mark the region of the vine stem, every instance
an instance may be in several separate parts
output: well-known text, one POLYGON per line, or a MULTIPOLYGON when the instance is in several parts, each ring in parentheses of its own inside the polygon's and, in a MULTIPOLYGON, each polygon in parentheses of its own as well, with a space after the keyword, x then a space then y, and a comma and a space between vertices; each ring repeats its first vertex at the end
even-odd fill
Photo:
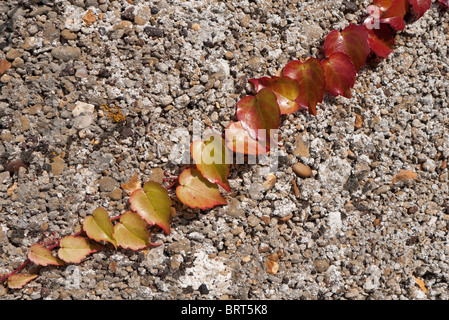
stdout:
MULTIPOLYGON (((23 269, 29 264, 33 262, 29 259, 26 259, 20 266, 11 272, 7 274, 0 278, 0 282, 2 282, 6 280, 10 277, 17 273, 23 269)), ((61 239, 58 239, 54 244, 48 247, 46 248, 50 250, 51 250, 59 246, 60 242, 61 239)), ((83 231, 76 232, 78 233, 73 234, 73 236, 79 236, 82 232, 83 231)))
POLYGON ((27 259, 23 264, 10 273, 5 275, 4 276, 0 278, 0 282, 2 282, 4 281, 21 270, 27 266, 31 261, 32 260, 27 259))
POLYGON ((174 178, 172 182, 167 186, 164 188, 167 190, 171 189, 174 185, 175 186, 178 181, 178 177, 177 177, 175 178, 174 178))

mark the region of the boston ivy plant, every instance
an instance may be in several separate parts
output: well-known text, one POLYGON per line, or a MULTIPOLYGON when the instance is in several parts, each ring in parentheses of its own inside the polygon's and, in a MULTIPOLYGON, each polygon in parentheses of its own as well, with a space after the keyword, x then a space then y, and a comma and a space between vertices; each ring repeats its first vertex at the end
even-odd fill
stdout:
MULTIPOLYGON (((28 259, 19 268, 1 277, 0 281, 7 281, 8 288, 20 288, 39 275, 20 273, 29 263, 44 266, 52 265, 57 266, 80 262, 89 255, 105 248, 104 244, 109 243, 118 248, 137 250, 150 246, 159 245, 150 242, 148 226, 157 225, 166 233, 170 235, 170 220, 172 209, 172 201, 169 190, 176 185, 176 197, 184 204, 192 208, 208 209, 228 203, 219 190, 231 192, 231 187, 228 180, 232 152, 247 155, 256 155, 268 153, 272 144, 276 143, 272 131, 279 129, 281 115, 305 110, 316 117, 318 111, 317 107, 323 100, 325 94, 349 98, 358 73, 365 64, 370 53, 385 59, 393 50, 395 32, 405 29, 405 16, 409 17, 410 22, 416 21, 430 8, 431 0, 374 0, 369 9, 370 14, 361 25, 351 24, 342 30, 333 30, 325 37, 324 48, 325 57, 322 61, 312 56, 302 61, 298 60, 290 61, 278 75, 248 80, 254 86, 254 95, 243 96, 236 104, 236 121, 231 123, 225 130, 224 135, 210 134, 204 140, 192 141, 191 150, 194 166, 187 168, 167 187, 153 181, 147 182, 142 186, 136 174, 127 183, 121 185, 129 194, 130 209, 116 218, 111 218, 105 208, 98 208, 82 222, 82 231, 58 240, 32 245, 29 250, 28 259)), ((445 8, 449 6, 448 0, 438 0, 445 8)))

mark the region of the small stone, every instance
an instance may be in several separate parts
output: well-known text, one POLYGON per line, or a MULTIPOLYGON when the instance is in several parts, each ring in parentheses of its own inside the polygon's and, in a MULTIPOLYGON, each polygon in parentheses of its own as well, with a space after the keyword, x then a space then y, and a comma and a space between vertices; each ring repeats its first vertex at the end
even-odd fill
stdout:
POLYGON ((271 173, 269 175, 268 173, 267 179, 264 183, 264 188, 267 190, 269 190, 273 188, 275 184, 277 179, 275 175, 271 173))
POLYGON ((80 48, 76 47, 64 46, 60 46, 52 49, 51 54, 53 58, 67 62, 71 60, 75 60, 81 55, 81 51, 80 48))
POLYGON ((56 176, 61 175, 63 172, 65 167, 65 163, 63 159, 59 156, 54 159, 52 164, 51 165, 51 173, 56 176))
POLYGON ((134 24, 130 21, 124 20, 120 22, 116 24, 115 24, 113 28, 116 30, 121 29, 131 29, 133 25, 134 24))
POLYGON ((327 271, 330 266, 327 260, 321 259, 319 260, 315 260, 314 263, 315 270, 319 273, 322 273, 327 271))
POLYGON ((144 28, 144 31, 148 36, 153 37, 163 37, 164 35, 164 31, 158 27, 148 26, 144 28))
POLYGON ((6 74, 4 74, 0 79, 1 82, 6 84, 7 83, 11 80, 12 77, 10 75, 6 74))
POLYGON ((144 20, 143 18, 139 16, 135 16, 134 19, 134 24, 139 25, 141 26, 146 24, 145 18, 144 20))
POLYGON ((300 157, 309 158, 310 154, 308 145, 304 142, 303 138, 303 134, 298 134, 300 135, 296 136, 295 141, 293 152, 293 154, 298 156, 300 157))
POLYGON ((106 177, 99 180, 99 187, 101 192, 109 192, 113 191, 116 187, 117 182, 114 179, 110 177, 106 177))
POLYGON ((77 34, 70 31, 70 30, 65 29, 61 32, 61 36, 66 40, 74 40, 78 38, 77 34))
POLYGON ((20 68, 24 66, 24 60, 22 58, 18 57, 17 59, 16 57, 12 63, 12 67, 16 68, 20 68))
POLYGON ((119 188, 115 188, 109 195, 109 198, 110 196, 111 200, 115 200, 116 201, 121 200, 122 196, 122 190, 119 188))
POLYGON ((296 175, 302 178, 307 178, 311 176, 312 172, 311 168, 308 166, 301 163, 296 163, 292 168, 296 175))
POLYGON ((200 28, 199 24, 195 23, 193 23, 191 28, 193 29, 191 30, 198 31, 200 28))
POLYGON ((135 13, 134 12, 135 8, 132 6, 130 7, 129 7, 124 11, 122 12, 121 17, 122 20, 126 20, 133 21, 135 17, 135 13))
POLYGON ((232 60, 234 58, 234 54, 230 51, 227 51, 225 54, 225 58, 228 60, 232 60))
POLYGON ((165 179, 164 170, 160 168, 155 168, 151 170, 153 171, 152 172, 149 177, 150 181, 154 181, 162 184, 164 177, 165 179))
POLYGON ((202 294, 207 294, 209 293, 209 289, 208 289, 206 284, 203 283, 203 285, 202 283, 198 289, 198 291, 202 294))
POLYGON ((90 114, 94 113, 95 109, 94 105, 79 101, 77 101, 75 105, 75 107, 72 111, 72 115, 75 117, 76 117, 84 113, 88 113, 90 114))
POLYGON ((28 166, 22 159, 19 159, 12 161, 6 165, 6 166, 5 170, 11 172, 9 173, 14 173, 18 172, 20 167, 24 167, 27 168, 28 166))
POLYGON ((345 294, 345 298, 350 299, 357 297, 359 294, 359 290, 355 288, 352 288, 348 290, 345 294))
POLYGON ((362 127, 363 123, 363 117, 361 115, 357 114, 355 116, 354 128, 356 129, 360 129, 362 127))
POLYGON ((13 48, 11 49, 7 52, 6 57, 9 60, 13 60, 21 56, 20 52, 17 50, 13 48))

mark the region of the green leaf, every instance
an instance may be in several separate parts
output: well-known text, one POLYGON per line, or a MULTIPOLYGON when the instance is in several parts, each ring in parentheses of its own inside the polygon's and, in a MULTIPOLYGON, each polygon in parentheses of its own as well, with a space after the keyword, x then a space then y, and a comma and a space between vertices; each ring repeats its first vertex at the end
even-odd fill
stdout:
POLYGON ((36 274, 32 275, 22 274, 14 274, 8 278, 8 287, 12 289, 20 289, 29 282, 38 277, 38 275, 36 274))
POLYGON ((266 154, 270 149, 269 144, 264 142, 265 141, 260 142, 251 138, 246 130, 244 130, 242 126, 240 121, 232 122, 225 130, 226 146, 234 152, 244 154, 253 155, 266 154))
POLYGON ((98 208, 94 210, 93 214, 85 219, 83 223, 83 229, 86 233, 88 237, 98 242, 102 241, 106 241, 112 243, 117 248, 117 244, 113 236, 113 224, 109 218, 108 213, 104 208, 98 208))
POLYGON ((39 244, 35 244, 30 247, 30 252, 28 253, 28 257, 33 263, 44 266, 51 265, 63 265, 64 263, 65 262, 52 255, 52 251, 44 247, 43 245, 39 244))
POLYGON ((231 192, 231 189, 227 178, 229 174, 229 169, 231 161, 230 154, 225 144, 225 140, 218 134, 212 133, 207 136, 204 141, 200 141, 200 140, 192 142, 191 147, 191 153, 197 168, 204 177, 212 183, 216 183, 223 187, 226 191, 231 192))
POLYGON ((281 114, 287 114, 295 112, 300 109, 300 105, 295 101, 300 94, 300 89, 298 83, 292 79, 288 77, 280 77, 275 76, 271 77, 265 77, 257 79, 249 79, 248 81, 254 85, 257 93, 263 88, 267 88, 273 91, 276 96, 277 100, 280 110, 281 114))
POLYGON ((82 261, 86 256, 90 254, 98 251, 102 249, 103 247, 97 244, 92 244, 87 238, 72 236, 67 236, 60 240, 60 248, 58 251, 58 257, 68 263, 78 263, 82 261))
POLYGON ((133 192, 129 200, 131 205, 131 209, 139 214, 148 224, 153 225, 155 224, 162 228, 167 234, 170 234, 170 218, 172 202, 168 194, 168 191, 158 183, 153 181, 145 183, 143 189, 138 189, 133 192))
POLYGON ((237 104, 236 116, 241 123, 243 128, 248 131, 249 134, 253 139, 265 141, 271 141, 274 133, 274 129, 278 129, 280 122, 280 111, 276 96, 270 89, 263 88, 254 96, 244 96, 237 104))
POLYGON ((309 113, 315 116, 317 115, 316 105, 322 101, 324 96, 325 80, 324 71, 319 60, 315 58, 308 58, 304 63, 298 60, 290 61, 285 67, 282 74, 294 80, 299 84, 300 89, 300 93, 296 101, 301 107, 308 109, 309 113))
POLYGON ((138 250, 147 247, 151 244, 149 240, 149 233, 147 229, 147 223, 141 218, 139 214, 131 211, 126 211, 120 218, 120 222, 115 225, 113 235, 116 240, 118 245, 126 249, 138 250))
POLYGON ((179 177, 179 185, 176 189, 177 196, 181 202, 192 208, 209 209, 218 205, 227 204, 227 201, 222 197, 216 184, 213 184, 203 177, 197 169, 190 168, 183 171, 179 177))

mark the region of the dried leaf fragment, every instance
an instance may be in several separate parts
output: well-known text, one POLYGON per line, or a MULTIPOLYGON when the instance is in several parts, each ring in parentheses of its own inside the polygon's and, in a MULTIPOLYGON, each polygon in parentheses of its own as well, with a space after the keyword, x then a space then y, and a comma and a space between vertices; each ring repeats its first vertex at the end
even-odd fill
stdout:
POLYGON ((392 183, 393 184, 399 181, 404 181, 409 179, 413 179, 416 180, 418 175, 417 174, 417 173, 410 170, 401 169, 399 173, 393 178, 392 183))
POLYGON ((89 26, 93 24, 96 20, 96 17, 94 13, 89 9, 86 14, 83 18, 83 20, 87 26, 89 26))
POLYGON ((279 269, 279 265, 277 261, 274 261, 270 259, 268 259, 265 263, 265 264, 267 268, 267 272, 271 274, 277 274, 277 273, 279 269))
POLYGON ((2 76, 6 71, 8 69, 12 66, 10 62, 9 61, 5 59, 1 59, 0 62, 0 76, 2 76))
POLYGON ((130 179, 128 182, 129 183, 121 183, 121 188, 127 192, 128 194, 129 195, 133 193, 136 190, 141 188, 141 184, 139 180, 138 179, 138 175, 136 172, 130 179))
POLYGON ((421 291, 423 291, 426 295, 428 292, 428 291, 423 280, 414 276, 413 277, 417 285, 420 287, 421 291))

